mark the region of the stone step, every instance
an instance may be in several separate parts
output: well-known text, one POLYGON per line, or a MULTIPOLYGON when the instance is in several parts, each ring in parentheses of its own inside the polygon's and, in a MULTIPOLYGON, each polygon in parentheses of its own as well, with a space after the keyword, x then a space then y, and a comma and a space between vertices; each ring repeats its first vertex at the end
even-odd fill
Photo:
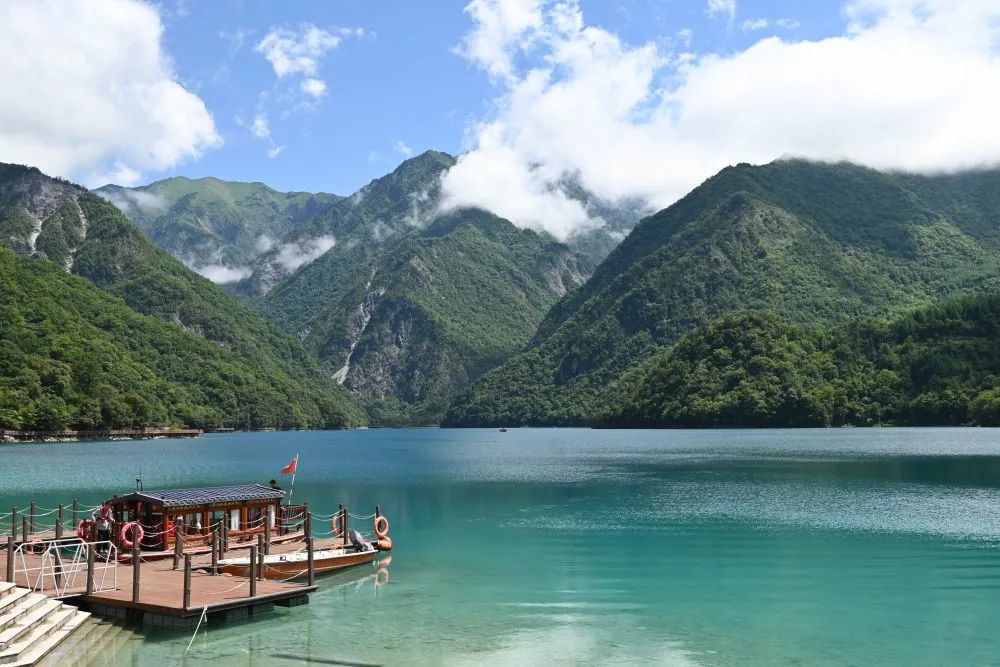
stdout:
POLYGON ((0 600, 9 593, 15 589, 15 585, 10 582, 0 582, 0 600))
POLYGON ((16 661, 10 663, 11 667, 26 667, 36 664, 74 633, 79 631, 80 624, 88 617, 88 613, 72 608, 64 612, 68 618, 58 622, 54 620, 51 628, 27 649, 21 653, 16 661))
POLYGON ((62 609, 63 603, 57 600, 47 599, 42 603, 36 606, 0 632, 0 658, 2 658, 6 649, 23 637, 27 636, 35 627, 45 623, 51 617, 62 609))
POLYGON ((0 613, 0 631, 5 630, 25 615, 31 613, 35 608, 49 600, 48 596, 27 591, 27 595, 19 596, 18 600, 11 606, 9 606, 0 613))
POLYGON ((0 618, 17 604, 17 602, 33 592, 28 589, 15 587, 9 591, 2 597, 0 597, 0 618))
POLYGON ((5 649, 0 651, 0 666, 21 661, 25 655, 50 636, 61 629, 72 617, 76 610, 71 608, 65 609, 61 608, 46 616, 43 621, 35 624, 5 649))
POLYGON ((85 612, 78 611, 74 619, 64 626, 68 629, 78 628, 76 632, 70 633, 66 640, 44 657, 40 664, 48 666, 71 667, 88 664, 93 656, 93 648, 102 644, 101 637, 107 629, 105 623, 85 612))

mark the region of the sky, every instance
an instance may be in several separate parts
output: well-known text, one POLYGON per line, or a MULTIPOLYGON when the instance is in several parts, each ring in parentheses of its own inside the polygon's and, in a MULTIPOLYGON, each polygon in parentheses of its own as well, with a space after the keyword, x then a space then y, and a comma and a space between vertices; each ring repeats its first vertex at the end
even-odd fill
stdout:
POLYGON ((595 223, 586 208, 563 192, 559 184, 571 176, 599 198, 640 198, 656 209, 668 205, 727 164, 762 163, 787 156, 854 161, 877 168, 936 172, 995 165, 1000 159, 1000 2, 985 0, 478 0, 419 2, 396 0, 302 0, 295 2, 144 0, 0 0, 0 84, 7 93, 0 102, 0 161, 27 163, 94 188, 108 182, 134 186, 175 175, 261 181, 278 189, 351 193, 412 155, 431 148, 461 155, 458 165, 443 177, 444 207, 483 206, 525 227, 543 229, 562 239, 595 223))

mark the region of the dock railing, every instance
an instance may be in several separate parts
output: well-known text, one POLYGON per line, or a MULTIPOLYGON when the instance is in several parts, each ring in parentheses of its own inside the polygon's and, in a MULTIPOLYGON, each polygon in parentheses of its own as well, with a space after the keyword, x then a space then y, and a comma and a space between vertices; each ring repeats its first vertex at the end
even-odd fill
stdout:
POLYGON ((54 597, 60 598, 72 593, 90 593, 117 589, 118 548, 110 541, 83 542, 76 537, 42 542, 23 542, 16 547, 13 554, 8 556, 14 560, 14 581, 20 581, 21 576, 28 587, 43 593, 51 591, 54 597), (44 549, 39 555, 38 549, 44 549))

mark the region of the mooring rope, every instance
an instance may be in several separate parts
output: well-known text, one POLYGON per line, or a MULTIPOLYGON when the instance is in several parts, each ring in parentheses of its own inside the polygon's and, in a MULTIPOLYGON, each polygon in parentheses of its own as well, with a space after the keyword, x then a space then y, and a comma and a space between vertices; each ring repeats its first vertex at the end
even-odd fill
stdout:
POLYGON ((206 620, 207 614, 207 606, 208 605, 204 606, 195 631, 185 651, 185 655, 189 651, 200 629, 202 622, 206 620))

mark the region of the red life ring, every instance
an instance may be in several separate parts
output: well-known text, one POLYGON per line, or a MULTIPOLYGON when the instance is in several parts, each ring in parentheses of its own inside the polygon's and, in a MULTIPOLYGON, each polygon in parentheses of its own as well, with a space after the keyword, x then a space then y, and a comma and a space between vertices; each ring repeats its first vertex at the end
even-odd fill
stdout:
POLYGON ((374 523, 374 532, 380 539, 384 539, 388 537, 389 527, 389 520, 383 515, 376 517, 374 523), (380 529, 380 525, 384 526, 384 528, 380 529))
POLYGON ((94 520, 90 519, 85 519, 79 522, 76 533, 80 539, 86 542, 91 538, 90 528, 95 524, 94 520))
POLYGON ((343 535, 343 529, 341 523, 341 513, 339 512, 333 515, 333 517, 331 521, 333 534, 335 537, 339 537, 343 535))
POLYGON ((144 529, 136 520, 123 524, 119 535, 120 541, 123 547, 130 550, 133 548, 136 543, 141 543, 144 537, 144 529), (133 530, 134 541, 128 539, 127 535, 130 528, 133 530))

